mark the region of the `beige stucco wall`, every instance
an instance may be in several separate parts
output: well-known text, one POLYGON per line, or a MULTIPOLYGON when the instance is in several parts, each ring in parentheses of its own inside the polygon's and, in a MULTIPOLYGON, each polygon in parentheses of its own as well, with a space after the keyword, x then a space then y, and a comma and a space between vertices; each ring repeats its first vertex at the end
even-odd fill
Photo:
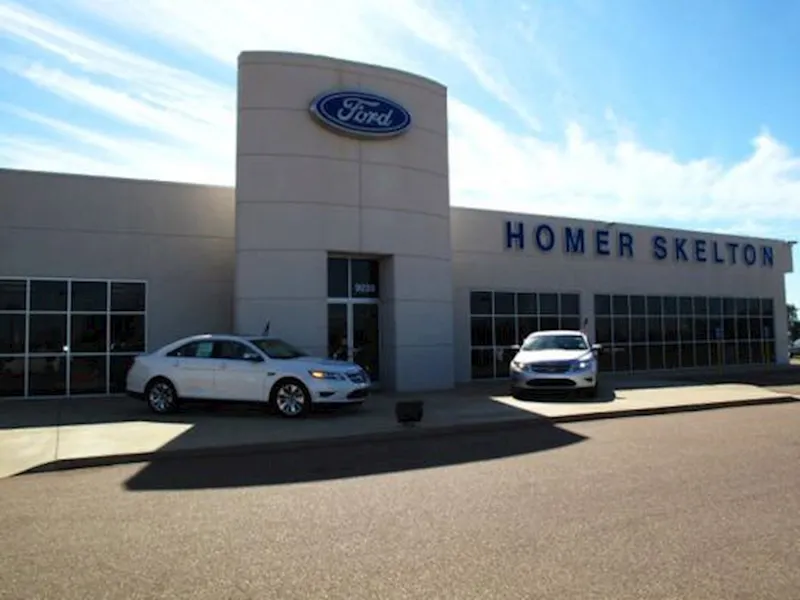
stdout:
POLYGON ((451 247, 450 242, 446 93, 444 86, 416 76, 377 67, 316 56, 266 52, 245 52, 239 58, 236 206, 236 255, 235 322, 238 332, 259 332, 268 318, 273 332, 320 356, 327 354, 327 253, 381 257, 382 261, 382 380, 397 389, 450 388, 453 380, 451 247), (408 133, 391 139, 365 141, 334 133, 313 120, 308 107, 318 94, 341 88, 367 90, 395 100, 412 113, 413 123, 408 133))
POLYGON ((621 223, 604 223, 547 216, 454 208, 451 212, 455 313, 456 380, 464 381, 470 378, 470 351, 469 296, 471 290, 547 292, 580 292, 582 318, 589 318, 588 331, 594 333, 594 294, 626 294, 752 297, 773 297, 775 306, 776 354, 779 362, 787 362, 787 342, 782 323, 786 323, 785 274, 792 271, 791 249, 786 242, 626 225, 621 223), (651 240, 654 235, 663 235, 668 241, 675 237, 707 239, 707 263, 679 262, 673 259, 674 246, 667 258, 659 261, 652 256, 651 240), (754 245, 758 251, 756 265, 746 266, 739 257, 738 264, 714 264, 712 250, 713 241, 754 245), (581 255, 565 253, 563 230, 566 226, 585 231, 585 253, 581 255), (535 242, 534 231, 541 224, 549 224, 556 234, 555 247, 548 253, 541 252, 535 242), (506 221, 524 224, 524 249, 506 249, 506 221), (593 232, 598 229, 609 230, 611 256, 595 255, 593 232), (619 257, 617 243, 620 233, 630 233, 634 243, 633 258, 619 257), (760 248, 763 244, 774 248, 774 263, 771 268, 761 266, 760 248))
POLYGON ((234 201, 232 188, 216 187, 0 169, 0 277, 50 277, 146 280, 148 284, 148 344, 151 349, 185 335, 195 334, 199 330, 230 330, 231 323, 234 258, 234 201))

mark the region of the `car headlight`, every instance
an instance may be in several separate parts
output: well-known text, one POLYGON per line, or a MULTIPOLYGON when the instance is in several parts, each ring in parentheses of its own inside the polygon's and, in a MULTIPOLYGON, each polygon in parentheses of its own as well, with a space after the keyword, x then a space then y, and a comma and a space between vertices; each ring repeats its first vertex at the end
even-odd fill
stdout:
POLYGON ((518 361, 512 361, 511 364, 512 368, 516 370, 523 371, 525 367, 526 366, 522 363, 518 361))
POLYGON ((576 361, 573 365, 573 370, 584 370, 588 369, 592 367, 594 361, 590 358, 591 359, 587 359, 576 361))
POLYGON ((308 372, 312 378, 323 380, 344 380, 345 378, 343 374, 339 373, 320 370, 313 370, 308 372))

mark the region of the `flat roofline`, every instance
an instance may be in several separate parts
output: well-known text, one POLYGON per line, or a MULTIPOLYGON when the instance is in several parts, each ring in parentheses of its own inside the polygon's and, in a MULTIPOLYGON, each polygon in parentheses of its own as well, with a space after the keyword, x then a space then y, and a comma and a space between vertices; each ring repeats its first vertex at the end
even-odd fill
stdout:
POLYGON ((123 183, 145 183, 161 185, 167 185, 188 186, 198 188, 226 190, 235 190, 235 186, 228 186, 191 182, 176 180, 152 179, 79 173, 63 171, 48 171, 20 168, 10 168, 0 167, 0 175, 7 173, 17 173, 34 176, 61 177, 71 177, 85 179, 112 181, 123 183))

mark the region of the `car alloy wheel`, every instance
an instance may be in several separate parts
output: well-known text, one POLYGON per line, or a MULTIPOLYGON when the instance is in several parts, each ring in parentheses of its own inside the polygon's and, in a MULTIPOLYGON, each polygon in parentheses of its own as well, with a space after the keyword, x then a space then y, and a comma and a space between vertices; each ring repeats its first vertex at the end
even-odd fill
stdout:
POLYGON ((147 400, 150 407, 155 413, 164 414, 174 411, 177 405, 177 396, 174 388, 167 380, 157 380, 150 384, 147 394, 147 400))
POLYGON ((293 418, 303 416, 308 409, 309 400, 307 392, 302 385, 297 382, 292 381, 288 381, 281 384, 276 391, 275 396, 275 405, 279 412, 284 416, 293 418))

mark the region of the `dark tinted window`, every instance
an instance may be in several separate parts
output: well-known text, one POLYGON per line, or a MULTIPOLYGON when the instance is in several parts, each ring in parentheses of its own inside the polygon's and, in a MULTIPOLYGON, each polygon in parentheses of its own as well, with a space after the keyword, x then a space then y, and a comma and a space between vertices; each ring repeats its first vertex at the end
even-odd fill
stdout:
POLYGON ((348 291, 349 285, 348 264, 348 260, 343 258, 328 258, 327 264, 328 294, 328 298, 344 298, 349 296, 348 291))
POLYGON ((71 310, 74 312, 107 312, 107 296, 108 286, 106 282, 87 282, 73 281, 71 285, 71 310))
POLYGON ((352 297, 361 298, 375 298, 379 297, 379 264, 376 260, 358 259, 351 259, 351 269, 352 297))
POLYGON ((111 284, 111 312, 144 312, 146 303, 145 283, 124 283, 120 282, 111 284))
POLYGON ((515 295, 512 293, 496 292, 494 295, 494 304, 495 314, 500 315, 515 315, 515 295))
POLYGON ((540 314, 545 315, 559 315, 558 294, 539 294, 539 302, 540 314))
POLYGON ((493 314, 493 309, 492 292, 473 291, 470 296, 470 310, 472 315, 489 315, 493 314))
POLYGON ((561 302, 560 311, 562 315, 569 315, 574 316, 580 314, 580 300, 578 294, 561 294, 560 301, 561 302))
POLYGON ((27 281, 12 280, 0 280, 0 311, 26 311, 27 281))
POLYGON ((253 355, 255 352, 242 343, 234 341, 218 341, 216 344, 215 357, 218 358, 228 360, 243 360, 246 354, 253 355))
POLYGON ((35 280, 31 282, 30 299, 32 311, 48 311, 65 312, 67 309, 67 281, 35 280))
POLYGON ((517 313, 521 315, 536 315, 538 310, 537 301, 537 296, 533 293, 519 293, 516 298, 517 306, 517 313))
POLYGON ((188 343, 170 352, 168 356, 174 357, 199 358, 212 358, 215 344, 211 341, 197 341, 188 343))
POLYGON ((594 300, 594 310, 596 315, 606 316, 611 314, 611 300, 610 296, 606 295, 595 295, 594 300))

